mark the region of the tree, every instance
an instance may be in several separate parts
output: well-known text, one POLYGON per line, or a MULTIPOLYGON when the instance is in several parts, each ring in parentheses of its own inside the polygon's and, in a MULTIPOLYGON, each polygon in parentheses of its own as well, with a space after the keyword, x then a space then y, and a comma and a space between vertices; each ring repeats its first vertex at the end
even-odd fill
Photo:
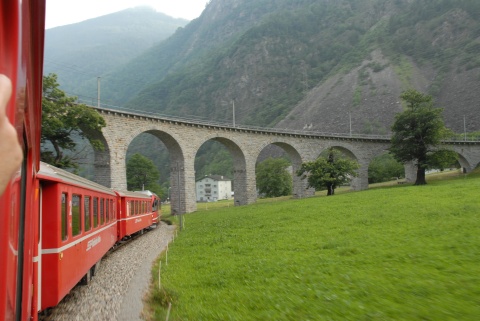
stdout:
POLYGON ((257 186, 260 193, 265 195, 267 197, 276 197, 290 195, 292 192, 292 177, 286 169, 290 164, 288 160, 281 158, 269 158, 257 165, 256 174, 257 186))
POLYGON ((303 163, 301 167, 297 172, 297 175, 303 179, 307 178, 309 187, 315 188, 317 190, 322 190, 327 189, 327 196, 334 195, 335 189, 339 186, 348 183, 352 177, 356 177, 358 175, 356 171, 360 166, 356 161, 343 157, 340 152, 329 148, 327 157, 318 157, 315 161, 303 163))
POLYGON ((163 194, 162 189, 158 182, 160 178, 160 173, 152 161, 146 157, 140 154, 136 153, 128 160, 127 165, 127 190, 149 190, 155 193, 161 197, 163 194))
POLYGON ((104 120, 99 113, 85 105, 76 103, 76 97, 69 97, 63 91, 58 88, 57 75, 52 74, 43 77, 42 119, 42 125, 41 142, 42 146, 41 159, 48 163, 61 168, 78 168, 78 165, 74 157, 67 155, 65 151, 73 152, 77 144, 72 138, 73 134, 78 134, 81 139, 88 138, 94 149, 101 150, 103 146, 100 141, 89 138, 86 133, 90 131, 100 131, 106 124, 104 120))
POLYGON ((394 158, 390 153, 386 153, 382 155, 373 159, 369 166, 368 173, 368 179, 369 183, 377 183, 392 180, 390 179, 395 178, 404 177, 404 166, 396 160, 394 158))
POLYGON ((457 158, 456 153, 441 147, 441 141, 452 133, 445 126, 441 114, 444 109, 434 108, 432 97, 411 89, 402 93, 401 98, 407 103, 407 110, 396 115, 394 123, 392 127, 393 134, 391 140, 391 146, 389 149, 397 161, 404 164, 413 161, 417 167, 417 172, 415 185, 426 185, 425 172, 428 168, 444 167, 454 163, 457 158))

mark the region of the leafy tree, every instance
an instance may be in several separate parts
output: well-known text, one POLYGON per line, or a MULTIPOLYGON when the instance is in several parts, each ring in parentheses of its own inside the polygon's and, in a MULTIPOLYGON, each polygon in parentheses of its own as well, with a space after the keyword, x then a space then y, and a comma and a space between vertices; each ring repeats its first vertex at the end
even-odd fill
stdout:
POLYGON ((386 153, 376 158, 370 163, 368 174, 368 179, 369 183, 377 183, 381 182, 388 181, 395 177, 404 177, 404 166, 393 158, 392 154, 386 153))
POLYGON ((441 147, 441 140, 452 134, 448 129, 446 129, 441 115, 442 109, 433 107, 433 101, 431 96, 423 94, 415 90, 411 89, 402 93, 401 97, 407 104, 407 110, 396 115, 392 130, 391 146, 389 150, 399 162, 404 163, 413 161, 417 167, 417 172, 415 185, 426 185, 425 172, 428 168, 443 168, 454 163, 457 158, 456 153, 441 147))
POLYGON ((161 197, 163 193, 162 189, 158 183, 160 177, 160 173, 152 161, 146 157, 140 154, 136 153, 128 160, 127 165, 127 186, 128 190, 149 190, 155 193, 161 197))
POLYGON ((90 131, 100 131, 106 124, 104 120, 99 113, 85 105, 76 103, 76 97, 68 97, 59 87, 56 74, 50 74, 43 77, 42 119, 42 125, 41 142, 42 146, 41 159, 46 162, 61 168, 79 168, 74 156, 70 156, 78 144, 72 139, 72 135, 76 133, 83 139, 88 138, 94 149, 104 149, 100 141, 89 138, 86 133, 90 131), (71 153, 64 153, 67 151, 71 153))
POLYGON ((259 192, 267 197, 276 197, 290 195, 292 192, 292 178, 286 169, 291 164, 288 160, 281 158, 269 158, 257 165, 256 174, 257 185, 259 192))
POLYGON ((301 167, 297 172, 297 175, 303 179, 307 178, 309 187, 313 187, 317 190, 327 189, 327 196, 334 195, 334 192, 337 187, 350 181, 352 177, 356 177, 358 175, 356 171, 360 166, 356 161, 343 157, 340 152, 333 149, 329 149, 327 157, 320 157, 311 162, 303 163, 301 167))

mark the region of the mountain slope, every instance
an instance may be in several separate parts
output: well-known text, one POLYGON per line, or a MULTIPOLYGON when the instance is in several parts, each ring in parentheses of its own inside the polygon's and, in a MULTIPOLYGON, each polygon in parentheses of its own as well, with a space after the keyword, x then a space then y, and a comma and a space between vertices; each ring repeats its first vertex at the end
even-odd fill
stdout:
MULTIPOLYGON (((136 86, 129 94, 140 93, 126 104, 131 108, 175 115, 201 117, 214 120, 231 121, 231 102, 235 100, 237 122, 251 125, 283 127, 301 129, 306 126, 319 131, 349 132, 349 114, 351 114, 354 132, 382 134, 388 132, 395 113, 403 109, 397 102, 401 91, 413 87, 433 95, 439 106, 444 107, 448 123, 454 130, 461 131, 458 113, 464 114, 469 121, 466 129, 474 130, 480 127, 476 106, 467 103, 480 101, 480 79, 479 2, 474 0, 372 0, 352 1, 305 0, 301 1, 259 0, 254 2, 243 0, 216 1, 212 0, 202 15, 182 30, 177 31, 170 39, 134 61, 144 81, 124 82, 123 87, 136 86), (152 72, 147 72, 147 66, 156 66, 152 72)), ((129 98, 125 94, 120 102, 129 98)))
POLYGON ((246 31, 261 22, 263 17, 268 15, 276 10, 277 3, 288 3, 288 0, 261 0, 253 1, 226 0, 222 1, 210 1, 201 16, 191 22, 183 28, 179 28, 172 37, 147 51, 135 59, 105 76, 105 85, 103 94, 106 99, 122 106, 143 89, 163 80, 166 76, 179 70, 188 71, 189 68, 196 68, 204 63, 203 59, 215 54, 217 50, 221 51, 225 46, 239 37, 246 31))
POLYGON ((56 73, 59 77, 59 81, 62 89, 75 95, 93 97, 97 97, 97 87, 96 78, 113 69, 129 61, 146 50, 153 45, 169 37, 178 28, 186 25, 189 21, 182 19, 176 19, 157 12, 153 9, 148 7, 138 7, 77 23, 46 30, 45 49, 45 60, 44 69, 45 74, 56 73), (85 82, 90 82, 86 86, 85 82))

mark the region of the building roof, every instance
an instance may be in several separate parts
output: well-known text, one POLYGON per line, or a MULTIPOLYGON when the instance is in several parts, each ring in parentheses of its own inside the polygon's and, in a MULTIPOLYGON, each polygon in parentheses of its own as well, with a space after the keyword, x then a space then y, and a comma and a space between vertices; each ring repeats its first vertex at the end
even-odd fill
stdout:
POLYGON ((209 178, 215 181, 232 181, 228 177, 220 175, 208 175, 204 177, 197 180, 197 182, 198 182, 204 179, 209 178))

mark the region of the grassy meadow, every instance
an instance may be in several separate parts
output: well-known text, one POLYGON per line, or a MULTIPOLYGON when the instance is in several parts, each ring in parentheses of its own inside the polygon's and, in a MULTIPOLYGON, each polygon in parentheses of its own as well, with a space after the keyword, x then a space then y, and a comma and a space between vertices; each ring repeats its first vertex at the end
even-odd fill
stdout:
POLYGON ((185 227, 168 249, 168 260, 164 252, 161 258, 161 289, 158 288, 159 263, 154 266, 152 288, 148 300, 150 320, 173 320, 440 320, 477 320, 480 313, 480 174, 430 178, 427 186, 417 186, 392 184, 359 192, 339 193, 332 197, 317 197, 299 200, 260 200, 257 204, 235 208, 226 204, 203 210, 200 203, 198 213, 184 215, 185 227))

